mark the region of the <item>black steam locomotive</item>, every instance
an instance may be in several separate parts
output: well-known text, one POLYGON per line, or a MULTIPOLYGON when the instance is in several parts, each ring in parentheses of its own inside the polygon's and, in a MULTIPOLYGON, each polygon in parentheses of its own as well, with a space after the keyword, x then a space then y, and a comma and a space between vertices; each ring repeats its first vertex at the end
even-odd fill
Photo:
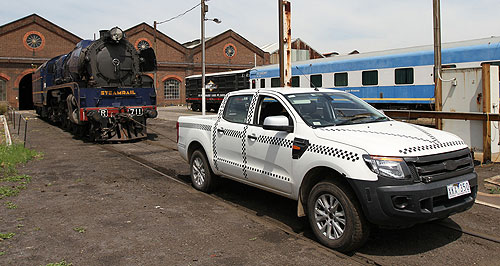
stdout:
POLYGON ((147 136, 146 125, 146 118, 153 118, 157 116, 156 101, 156 95, 153 79, 145 73, 156 70, 156 58, 153 49, 149 48, 139 51, 126 39, 123 31, 117 27, 108 30, 101 30, 99 40, 83 40, 77 44, 74 50, 67 54, 54 57, 40 66, 33 75, 33 98, 36 111, 38 115, 71 131, 76 135, 86 136, 95 141, 113 140, 127 140, 143 138, 147 136))

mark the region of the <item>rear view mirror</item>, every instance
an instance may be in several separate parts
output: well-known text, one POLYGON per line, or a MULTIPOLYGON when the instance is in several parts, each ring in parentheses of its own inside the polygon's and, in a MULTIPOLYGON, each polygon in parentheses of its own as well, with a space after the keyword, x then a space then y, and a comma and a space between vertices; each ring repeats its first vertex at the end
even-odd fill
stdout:
POLYGON ((272 116, 266 117, 263 123, 263 128, 267 130, 284 131, 289 132, 293 132, 294 127, 289 125, 289 121, 287 117, 282 115, 278 115, 280 116, 272 116))
POLYGON ((153 49, 154 48, 148 48, 140 51, 139 55, 140 57, 140 68, 141 72, 151 72, 156 70, 157 68, 157 63, 155 53, 153 49))

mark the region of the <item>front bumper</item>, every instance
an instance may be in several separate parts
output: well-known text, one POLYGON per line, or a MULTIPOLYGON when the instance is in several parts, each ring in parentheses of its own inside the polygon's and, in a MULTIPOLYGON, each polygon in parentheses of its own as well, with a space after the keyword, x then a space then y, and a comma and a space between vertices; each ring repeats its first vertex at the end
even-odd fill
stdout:
POLYGON ((372 223, 379 225, 392 226, 408 226, 437 219, 445 218, 452 214, 462 212, 472 207, 476 198, 477 190, 477 175, 474 171, 466 174, 443 180, 427 183, 414 183, 410 182, 402 185, 402 181, 379 177, 379 181, 373 181, 349 180, 357 195, 367 219, 372 223), (447 185, 456 183, 468 180, 471 189, 471 193, 454 198, 448 200, 447 185), (406 204, 404 208, 396 207, 398 200, 394 199, 405 199, 406 204))

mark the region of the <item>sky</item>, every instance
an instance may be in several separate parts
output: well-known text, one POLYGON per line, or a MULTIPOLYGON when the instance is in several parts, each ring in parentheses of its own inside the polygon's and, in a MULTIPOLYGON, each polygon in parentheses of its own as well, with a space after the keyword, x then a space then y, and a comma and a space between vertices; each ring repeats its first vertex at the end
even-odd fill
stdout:
MULTIPOLYGON (((321 53, 336 52, 346 54, 354 50, 366 52, 433 44, 432 8, 433 0, 290 0, 292 12, 292 38, 299 38, 321 53)), ((88 0, 84 1, 64 0, 29 1, 25 0, 3 0, 0 12, 0 26, 35 13, 63 28, 84 39, 91 39, 101 29, 109 29, 117 25, 124 30, 144 22, 153 25, 153 21, 163 21, 180 14, 200 3, 200 0, 150 0, 146 1, 128 0, 88 0)), ((231 29, 259 47, 278 41, 278 2, 274 0, 211 0, 206 3, 210 7, 206 17, 222 19, 222 24, 206 21, 206 37, 213 36, 231 29)), ((441 14, 442 42, 448 42, 500 36, 500 0, 441 0, 441 14)), ((198 7, 180 18, 158 25, 158 29, 175 40, 181 43, 200 38, 200 8, 198 7)))

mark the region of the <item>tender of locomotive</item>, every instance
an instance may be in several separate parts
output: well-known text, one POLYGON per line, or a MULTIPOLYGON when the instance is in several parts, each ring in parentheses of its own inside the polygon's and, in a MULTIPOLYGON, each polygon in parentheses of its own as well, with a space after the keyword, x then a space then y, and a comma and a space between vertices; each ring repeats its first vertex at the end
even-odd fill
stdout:
POLYGON ((147 136, 146 119, 157 117, 156 102, 156 95, 153 79, 145 73, 156 70, 156 59, 154 51, 150 48, 138 51, 126 38, 124 32, 116 26, 110 30, 100 30, 100 38, 94 41, 88 40, 83 40, 77 44, 74 50, 67 54, 54 57, 40 66, 33 75, 33 98, 36 111, 38 115, 69 130, 78 135, 87 136, 96 141, 115 140, 127 140, 144 138, 147 136))

